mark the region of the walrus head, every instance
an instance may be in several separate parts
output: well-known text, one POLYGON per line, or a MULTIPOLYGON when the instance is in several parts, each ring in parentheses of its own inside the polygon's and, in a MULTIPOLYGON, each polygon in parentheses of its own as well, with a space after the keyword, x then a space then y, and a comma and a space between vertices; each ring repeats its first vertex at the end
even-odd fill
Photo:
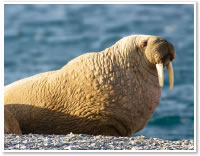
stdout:
POLYGON ((172 60, 176 58, 176 56, 174 48, 172 44, 164 39, 160 37, 154 36, 150 36, 140 42, 140 46, 143 50, 145 57, 146 55, 146 61, 147 59, 149 63, 156 65, 157 72, 158 74, 159 84, 162 88, 163 87, 164 81, 164 73, 163 69, 166 65, 168 71, 169 79, 170 90, 172 90, 173 89, 174 77, 172 62, 172 60))

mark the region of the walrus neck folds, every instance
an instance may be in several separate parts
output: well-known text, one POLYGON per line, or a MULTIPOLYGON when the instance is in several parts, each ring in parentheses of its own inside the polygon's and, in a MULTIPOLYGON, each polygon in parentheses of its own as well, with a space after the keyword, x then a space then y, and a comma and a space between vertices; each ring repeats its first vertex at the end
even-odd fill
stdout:
MULTIPOLYGON (((140 74, 145 78, 143 79, 148 79, 148 81, 152 81, 152 83, 155 83, 155 79, 156 81, 158 78, 156 68, 154 64, 150 63, 147 59, 144 54, 139 47, 139 43, 141 42, 141 38, 144 37, 149 37, 145 35, 143 35, 139 37, 137 36, 131 37, 123 41, 123 39, 116 43, 116 44, 105 50, 108 54, 110 50, 111 51, 115 51, 115 55, 117 58, 118 62, 120 65, 128 70, 130 67, 133 68, 137 69, 139 75, 140 74), (130 41, 128 42, 124 42, 128 40, 130 41), (148 75, 148 77, 145 76, 148 75)), ((142 83, 144 83, 143 81, 142 83)))

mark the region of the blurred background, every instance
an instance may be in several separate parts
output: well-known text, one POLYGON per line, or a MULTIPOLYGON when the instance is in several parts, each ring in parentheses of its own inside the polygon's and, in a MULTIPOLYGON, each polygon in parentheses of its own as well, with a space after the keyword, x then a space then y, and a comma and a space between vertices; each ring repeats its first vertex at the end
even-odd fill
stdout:
POLYGON ((19 4, 15 5, 5 5, 4 24, 5 39, 4 64, 4 85, 6 85, 20 79, 39 73, 58 69, 65 65, 68 61, 84 53, 89 52, 100 51, 110 46, 123 37, 133 34, 145 34, 162 36, 174 44, 176 52, 176 62, 173 63, 175 76, 175 86, 172 92, 169 91, 168 78, 167 72, 165 69, 165 84, 162 93, 161 102, 147 126, 142 130, 132 136, 143 135, 147 137, 156 137, 162 139, 174 140, 189 139, 194 139, 194 6, 189 4, 185 5, 174 5, 169 4, 153 5, 145 4, 141 5, 137 4, 117 5, 66 5, 29 5, 31 4, 23 5, 19 4))

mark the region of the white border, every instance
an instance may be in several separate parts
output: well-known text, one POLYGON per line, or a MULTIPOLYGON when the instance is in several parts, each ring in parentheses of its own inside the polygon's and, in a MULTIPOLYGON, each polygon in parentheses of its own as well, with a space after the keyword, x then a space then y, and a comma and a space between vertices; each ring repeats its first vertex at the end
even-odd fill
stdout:
POLYGON ((143 4, 184 4, 197 2, 194 0, 176 0, 161 0, 163 1, 157 0, 153 0, 155 1, 149 0, 139 0, 141 1, 135 0, 57 0, 59 1, 53 0, 3 0, 4 3, 13 3, 11 4, 18 3, 29 3, 33 4, 38 3, 42 4, 40 3, 50 4, 48 3, 59 4, 63 3, 72 4, 70 3, 75 4, 86 3, 84 4, 93 3, 91 4, 101 3, 105 4, 110 3, 114 4, 118 3, 125 4, 129 3, 140 4, 140 3, 143 4))
POLYGON ((197 99, 197 95, 196 97, 197 91, 196 93, 197 85, 196 87, 197 83, 197 79, 196 81, 197 73, 196 75, 197 67, 196 69, 197 63, 196 64, 197 58, 197 44, 196 46, 197 40, 197 21, 196 23, 197 17, 197 5, 194 5, 194 151, 197 151, 197 136, 196 138, 197 134, 197 130, 196 132, 197 127, 196 125, 197 123, 197 119, 196 121, 197 113, 196 115, 197 109, 197 101, 196 103, 197 99))
MULTIPOLYGON (((0 45, 1 48, 0 53, 0 69, 1 73, 0 80, 0 102, 1 106, 0 111, 0 115, 1 115, 0 119, 4 119, 4 97, 3 99, 4 95, 3 93, 4 85, 4 6, 2 3, 0 6, 0 12, 2 16, 1 15, 0 22, 0 42, 1 40, 0 45)), ((0 126, 1 140, 2 140, 1 143, 0 142, 1 147, 4 147, 4 125, 4 120, 1 120, 1 128, 0 126)))
MULTIPOLYGON (((3 25, 1 29, 1 40, 0 47, 2 47, 3 51, 3 53, 1 50, 0 57, 2 63, 3 61, 3 66, 0 68, 3 74, 4 72, 4 4, 193 4, 194 6, 194 150, 157 150, 159 151, 153 150, 138 150, 134 151, 134 150, 130 151, 126 151, 122 150, 121 151, 111 150, 77 150, 73 151, 59 150, 30 150, 25 150, 21 151, 17 150, 7 151, 9 150, 4 150, 4 143, 5 142, 1 141, 3 152, 7 153, 16 152, 20 153, 29 152, 45 153, 64 152, 76 153, 77 152, 104 152, 102 153, 109 152, 123 152, 144 153, 148 152, 153 153, 168 152, 166 153, 176 152, 180 153, 187 152, 192 153, 197 151, 196 147, 197 145, 197 140, 196 136, 197 134, 196 127, 197 129, 196 122, 196 111, 197 113, 196 106, 196 77, 196 69, 197 71, 196 64, 197 66, 196 61, 197 57, 196 52, 197 54, 196 43, 197 36, 196 33, 197 33, 196 28, 197 23, 196 21, 197 17, 196 13, 197 5, 195 1, 181 1, 183 2, 178 1, 174 2, 173 0, 171 1, 153 1, 155 2, 147 1, 143 1, 137 2, 139 1, 126 0, 122 2, 122 1, 118 0, 112 1, 113 0, 103 1, 104 0, 96 1, 92 0, 84 1, 79 0, 67 1, 62 0, 58 2, 57 2, 50 0, 42 0, 44 1, 37 0, 31 1, 23 0, 19 1, 15 0, 4 0, 1 4, 1 13, 3 16, 3 18, 1 18, 1 25, 3 25)), ((1 74, 0 80, 1 90, 1 97, 4 97, 3 96, 4 76, 4 75, 1 74)), ((4 133, 3 135, 4 127, 4 123, 2 127, 1 125, 1 135, 2 139, 0 140, 4 140, 4 133)), ((3 104, 4 103, 3 98, 0 98, 2 104, 0 110, 2 115, 3 114, 2 110, 4 109, 3 104)), ((2 116, 1 119, 3 119, 2 116)))
POLYGON ((157 0, 159 1, 154 1, 152 2, 151 0, 143 1, 125 0, 124 1, 118 0, 106 0, 108 1, 100 0, 71 0, 73 1, 61 0, 57 1, 51 0, 19 0, 4 0, 3 4, 196 4, 196 2, 194 1, 183 1, 181 2, 172 0, 170 1, 171 2, 162 0, 164 1, 157 0))

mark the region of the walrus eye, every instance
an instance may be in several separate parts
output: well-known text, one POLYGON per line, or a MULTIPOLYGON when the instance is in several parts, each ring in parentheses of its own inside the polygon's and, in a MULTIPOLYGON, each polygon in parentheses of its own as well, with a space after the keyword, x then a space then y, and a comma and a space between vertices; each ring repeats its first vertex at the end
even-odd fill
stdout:
POLYGON ((141 47, 144 48, 147 46, 147 40, 143 40, 141 43, 141 47))

